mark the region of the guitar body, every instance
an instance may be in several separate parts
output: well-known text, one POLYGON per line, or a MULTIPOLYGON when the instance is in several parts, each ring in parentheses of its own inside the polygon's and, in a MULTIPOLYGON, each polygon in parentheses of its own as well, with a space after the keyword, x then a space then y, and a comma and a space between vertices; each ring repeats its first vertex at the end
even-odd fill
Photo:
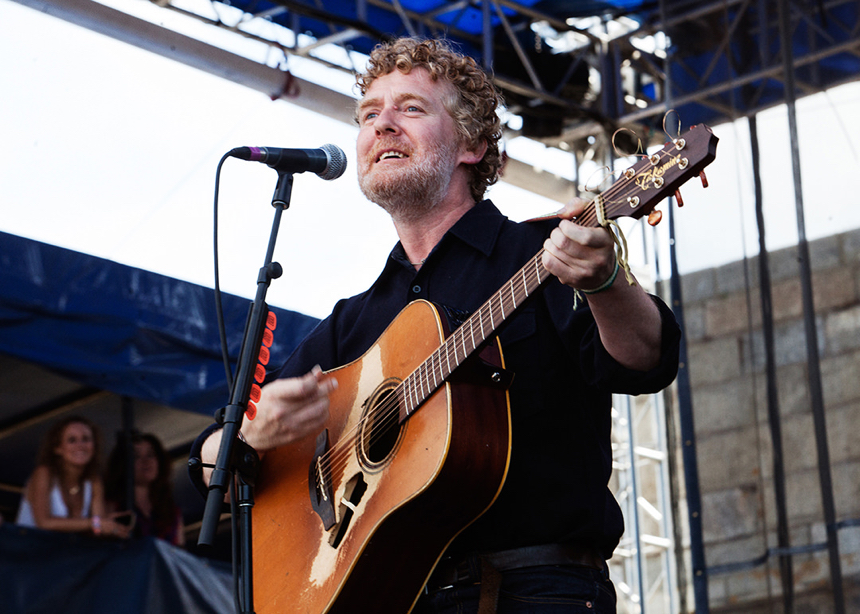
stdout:
MULTIPOLYGON (((408 305, 362 358, 331 372, 339 383, 331 398, 330 417, 327 423, 328 447, 315 436, 266 453, 257 482, 253 535, 254 607, 261 614, 358 612, 362 611, 409 612, 449 542, 493 503, 506 477, 510 450, 510 415, 505 387, 490 385, 491 374, 474 366, 475 378, 469 377, 474 357, 465 363, 448 382, 442 383, 407 419, 395 409, 392 415, 392 389, 421 365, 445 340, 447 329, 435 307, 423 300, 408 305), (326 530, 319 503, 333 513, 326 530), (321 477, 324 486, 316 488, 315 506, 314 479, 321 477), (326 463, 317 463, 322 449, 326 463)), ((479 357, 502 368, 501 353, 495 340, 479 357)))

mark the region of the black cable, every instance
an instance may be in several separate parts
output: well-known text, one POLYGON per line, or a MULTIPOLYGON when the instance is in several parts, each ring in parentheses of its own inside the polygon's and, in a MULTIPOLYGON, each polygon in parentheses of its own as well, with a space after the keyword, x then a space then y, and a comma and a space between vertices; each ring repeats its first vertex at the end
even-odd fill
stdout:
POLYGON ((225 160, 231 156, 229 152, 222 157, 217 166, 215 183, 213 213, 213 245, 214 277, 214 294, 216 314, 222 356, 228 389, 232 389, 233 376, 229 358, 229 352, 227 342, 220 287, 218 236, 218 207, 221 169, 225 160))

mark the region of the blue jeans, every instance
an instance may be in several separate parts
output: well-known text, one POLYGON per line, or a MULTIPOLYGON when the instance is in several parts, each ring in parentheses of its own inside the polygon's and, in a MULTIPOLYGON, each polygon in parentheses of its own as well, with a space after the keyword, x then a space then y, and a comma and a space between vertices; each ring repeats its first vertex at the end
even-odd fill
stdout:
MULTIPOLYGON (((502 573, 497 609, 498 614, 616 614, 616 593, 606 571, 571 565, 548 565, 509 570, 502 573)), ((478 612, 480 583, 431 591, 421 597, 412 614, 474 614, 478 612)))

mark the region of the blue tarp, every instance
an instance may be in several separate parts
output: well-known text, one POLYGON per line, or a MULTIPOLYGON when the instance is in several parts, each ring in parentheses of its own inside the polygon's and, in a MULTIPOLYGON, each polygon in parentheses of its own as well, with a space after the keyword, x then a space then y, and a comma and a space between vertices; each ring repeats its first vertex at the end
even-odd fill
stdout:
MULTIPOLYGON (((0 352, 41 365, 81 383, 119 394, 208 415, 230 398, 221 354, 212 289, 66 249, 0 232, 0 352)), ((280 364, 318 321, 313 317, 269 306, 278 318, 270 364, 280 364)), ((223 300, 231 359, 237 358, 251 300, 225 294, 223 300)))
POLYGON ((144 614, 154 612, 177 614, 225 614, 234 612, 231 571, 228 564, 196 557, 161 540, 150 538, 116 541, 86 536, 20 528, 7 523, 0 527, 0 611, 4 614, 144 614))

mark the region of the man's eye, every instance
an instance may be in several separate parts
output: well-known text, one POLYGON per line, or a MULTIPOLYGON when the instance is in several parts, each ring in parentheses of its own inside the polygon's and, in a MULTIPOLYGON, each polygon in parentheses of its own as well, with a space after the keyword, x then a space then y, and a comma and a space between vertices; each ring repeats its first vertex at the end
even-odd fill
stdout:
POLYGON ((373 112, 367 112, 362 120, 366 122, 366 121, 374 119, 378 114, 379 113, 373 112))

